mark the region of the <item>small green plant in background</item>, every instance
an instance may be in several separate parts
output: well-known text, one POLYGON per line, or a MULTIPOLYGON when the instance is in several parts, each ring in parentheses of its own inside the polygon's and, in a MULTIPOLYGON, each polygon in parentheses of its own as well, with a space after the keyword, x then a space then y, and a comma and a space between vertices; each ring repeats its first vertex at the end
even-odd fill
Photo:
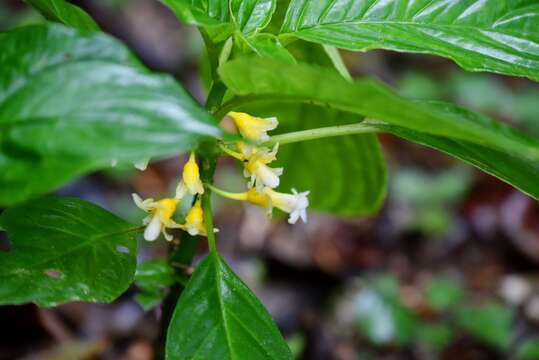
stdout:
POLYGON ((406 303, 402 285, 392 274, 380 274, 367 278, 364 286, 354 295, 354 301, 356 321, 359 332, 372 344, 379 347, 396 345, 402 347, 414 344, 424 345, 436 359, 445 347, 461 334, 466 334, 480 342, 516 359, 537 359, 539 356, 537 339, 533 336, 522 339, 513 338, 515 309, 493 300, 486 300, 480 303, 472 303, 465 295, 465 289, 460 283, 445 276, 434 277, 418 286, 419 295, 428 311, 424 309, 415 309, 406 303))
MULTIPOLYGON (((340 216, 363 216, 376 213, 383 204, 387 186, 385 165, 376 134, 387 133, 444 152, 503 180, 532 197, 539 198, 539 141, 489 117, 443 102, 411 99, 398 95, 386 85, 369 78, 352 79, 337 49, 360 51, 379 49, 430 54, 451 59, 466 70, 490 72, 539 80, 539 5, 533 0, 508 2, 463 0, 448 2, 393 0, 304 1, 248 0, 162 0, 183 22, 197 26, 203 38, 209 64, 201 75, 210 85, 204 109, 171 76, 152 73, 120 42, 101 32, 97 24, 81 9, 63 0, 27 0, 49 21, 17 28, 0 34, 0 205, 8 207, 0 216, 0 225, 8 234, 12 249, 0 255, 0 304, 34 303, 47 307, 70 301, 113 302, 135 281, 141 289, 137 299, 148 309, 158 305, 166 293, 169 304, 162 313, 167 342, 162 356, 172 359, 291 359, 292 353, 264 307, 218 253, 218 234, 213 224, 211 194, 259 204, 269 215, 274 207, 289 214, 289 222, 307 221, 307 208, 340 216), (178 191, 163 199, 143 199, 134 194, 135 204, 148 214, 143 223, 134 225, 93 204, 74 198, 43 196, 82 175, 118 164, 135 164, 142 169, 148 161, 189 152, 190 158, 179 175, 178 191), (214 178, 217 158, 231 156, 241 162, 248 182, 241 193, 216 188, 214 178), (169 257, 136 266, 138 233, 149 241, 170 240, 169 257), (209 252, 192 273, 191 264, 200 238, 208 242, 209 252), (226 115, 236 124, 237 133, 228 133, 219 124, 226 115), (188 203, 186 212, 175 218, 176 207, 188 203), (185 230, 179 242, 173 229, 185 230)), ((395 339, 404 344, 420 336, 440 348, 452 333, 442 324, 420 324, 395 298, 395 285, 390 281, 358 299, 358 325, 376 343, 395 339)), ((494 305, 479 311, 463 308, 456 312, 461 326, 471 333, 484 330, 469 318, 476 316, 496 329, 477 336, 506 349, 505 327, 512 317, 494 305)), ((458 182, 440 194, 440 203, 462 189, 458 182)), ((537 346, 528 342, 518 351, 527 359, 537 346)), ((430 296, 434 306, 445 308, 454 302, 430 296)))

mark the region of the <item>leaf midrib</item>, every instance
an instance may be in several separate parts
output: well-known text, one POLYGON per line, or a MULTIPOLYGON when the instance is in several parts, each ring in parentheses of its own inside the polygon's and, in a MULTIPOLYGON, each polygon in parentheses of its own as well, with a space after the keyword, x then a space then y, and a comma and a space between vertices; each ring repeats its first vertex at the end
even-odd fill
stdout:
POLYGON ((409 21, 397 21, 379 20, 373 21, 356 20, 352 21, 330 22, 327 23, 317 24, 309 26, 299 26, 297 30, 279 33, 279 36, 283 35, 292 35, 307 30, 340 25, 368 25, 372 24, 377 25, 402 25, 436 29, 452 28, 461 29, 470 29, 509 35, 517 37, 517 38, 529 40, 523 37, 519 36, 520 32, 506 31, 500 31, 494 28, 486 28, 479 26, 462 25, 452 24, 428 24, 409 21))
POLYGON ((226 319, 226 312, 220 284, 223 280, 221 276, 223 274, 220 270, 221 266, 219 256, 216 252, 212 251, 210 255, 212 258, 214 263, 213 266, 215 273, 215 283, 219 304, 219 308, 224 331, 226 340, 228 347, 228 351, 231 360, 234 359, 232 348, 232 344, 229 331, 228 326, 226 319))

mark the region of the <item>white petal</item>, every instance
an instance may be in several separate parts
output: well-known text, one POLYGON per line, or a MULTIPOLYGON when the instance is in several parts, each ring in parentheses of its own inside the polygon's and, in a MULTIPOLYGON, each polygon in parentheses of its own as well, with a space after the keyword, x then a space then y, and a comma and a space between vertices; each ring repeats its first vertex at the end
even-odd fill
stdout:
POLYGON ((275 117, 264 118, 267 122, 266 132, 274 129, 278 126, 279 123, 277 118, 275 117))
POLYGON ((197 181, 189 186, 189 191, 191 195, 202 194, 204 193, 204 189, 202 183, 199 181, 197 181))
POLYGON ((307 223, 307 213, 305 209, 303 209, 300 213, 300 217, 304 223, 307 223))
POLYGON ((144 239, 148 241, 153 241, 157 239, 159 235, 161 228, 161 223, 159 217, 154 215, 148 226, 146 228, 144 232, 144 239))
POLYGON ((176 186, 175 197, 177 199, 182 199, 185 195, 187 191, 187 187, 185 185, 183 181, 180 181, 177 187, 176 186))
POLYGON ((292 211, 289 216, 288 223, 293 224, 295 224, 297 221, 300 215, 298 211, 292 211))
POLYGON ((273 171, 279 169, 272 169, 262 164, 257 167, 257 173, 258 177, 262 182, 265 185, 271 188, 276 188, 279 184, 279 179, 278 175, 273 171))
POLYGON ((191 236, 195 236, 198 235, 198 230, 197 228, 193 226, 189 226, 188 228, 187 226, 187 231, 191 236))
POLYGON ((165 238, 167 241, 171 241, 173 240, 173 236, 171 234, 167 233, 165 227, 163 230, 163 234, 165 238))

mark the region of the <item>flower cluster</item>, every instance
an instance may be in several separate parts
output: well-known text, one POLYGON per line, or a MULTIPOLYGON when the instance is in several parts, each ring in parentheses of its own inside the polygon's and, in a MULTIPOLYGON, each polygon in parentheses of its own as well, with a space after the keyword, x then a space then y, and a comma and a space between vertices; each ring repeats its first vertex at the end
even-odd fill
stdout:
POLYGON ((204 216, 201 204, 200 195, 204 193, 204 188, 200 178, 199 168, 195 158, 194 153, 191 153, 188 161, 183 168, 182 177, 176 189, 176 193, 174 198, 166 198, 156 201, 152 198, 143 200, 138 194, 132 194, 135 204, 141 209, 149 214, 143 221, 143 225, 147 227, 144 232, 144 240, 153 241, 157 239, 161 232, 168 241, 174 239, 167 231, 167 229, 181 229, 186 231, 191 235, 201 235, 206 236, 206 230, 204 226, 204 216), (186 215, 184 224, 178 224, 172 218, 178 205, 187 194, 192 195, 196 197, 194 204, 189 210, 186 215))
MULTIPOLYGON (((279 125, 276 118, 262 118, 254 117, 246 113, 236 112, 231 112, 227 115, 233 120, 244 140, 230 144, 222 144, 221 149, 227 154, 242 162, 244 169, 244 176, 248 178, 248 191, 241 193, 230 193, 217 188, 209 184, 205 184, 216 193, 229 198, 248 202, 265 208, 270 217, 274 207, 279 209, 289 214, 288 222, 294 225, 300 218, 307 223, 308 191, 299 193, 294 188, 290 194, 278 192, 274 190, 281 183, 279 178, 283 173, 283 168, 273 168, 268 165, 275 160, 278 150, 278 144, 274 145, 271 149, 260 144, 270 140, 267 132, 274 129, 279 125)), ((133 193, 133 199, 136 205, 149 215, 142 221, 145 227, 144 238, 149 241, 157 240, 161 232, 168 241, 174 239, 166 230, 171 229, 182 229, 192 235, 200 235, 207 236, 206 229, 204 225, 204 215, 201 203, 201 196, 204 192, 204 186, 200 178, 199 166, 196 161, 195 154, 192 152, 182 171, 182 177, 177 187, 173 198, 165 198, 160 200, 148 199, 143 200, 139 195, 133 193), (189 194, 195 196, 194 203, 185 216, 185 224, 179 224, 172 219, 178 206, 184 197, 189 194)))
POLYGON ((280 182, 279 178, 283 172, 283 168, 273 168, 268 165, 275 160, 278 150, 278 143, 272 149, 259 145, 269 140, 267 132, 274 129, 278 126, 277 118, 258 118, 245 113, 231 112, 227 115, 232 119, 242 137, 248 142, 242 141, 232 144, 235 149, 225 145, 221 148, 225 153, 243 162, 244 170, 244 176, 248 178, 248 191, 241 193, 231 193, 211 186, 213 191, 225 197, 248 202, 265 208, 268 214, 271 215, 273 207, 277 208, 289 214, 288 222, 294 224, 300 218, 307 223, 308 191, 299 193, 293 188, 291 194, 278 192, 273 189, 278 187, 280 182))

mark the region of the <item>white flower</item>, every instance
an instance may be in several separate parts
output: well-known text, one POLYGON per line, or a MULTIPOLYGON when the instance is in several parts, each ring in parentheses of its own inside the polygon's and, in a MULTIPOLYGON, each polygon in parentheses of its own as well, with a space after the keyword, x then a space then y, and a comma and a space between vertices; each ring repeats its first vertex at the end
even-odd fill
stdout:
MULTIPOLYGON (((272 168, 266 165, 276 159, 276 155, 278 150, 278 143, 274 147, 271 151, 266 148, 259 148, 249 149, 249 157, 245 159, 244 166, 244 176, 249 177, 250 178, 249 187, 255 187, 260 192, 265 187, 275 188, 278 187, 280 182, 279 177, 283 172, 283 168, 272 168)), ((245 156, 246 153, 245 148, 241 149, 245 156)))
POLYGON ((276 117, 265 118, 254 117, 246 113, 238 112, 229 112, 228 114, 232 119, 243 137, 251 141, 259 143, 269 140, 268 131, 275 129, 278 125, 278 121, 276 117))
POLYGON ((147 227, 144 232, 144 239, 148 241, 152 241, 156 240, 161 232, 162 232, 166 240, 170 241, 174 238, 166 232, 166 228, 177 228, 179 225, 174 222, 171 218, 176 210, 179 199, 171 198, 166 198, 156 201, 150 198, 143 200, 136 194, 132 194, 133 199, 137 207, 150 214, 143 220, 143 225, 147 227))
POLYGON ((309 191, 299 193, 294 189, 292 189, 292 194, 282 193, 277 192, 268 187, 265 187, 263 192, 268 195, 271 201, 271 205, 285 212, 289 213, 289 217, 288 222, 291 224, 295 224, 300 217, 306 224, 307 220, 307 214, 306 210, 309 204, 308 197, 309 191))

